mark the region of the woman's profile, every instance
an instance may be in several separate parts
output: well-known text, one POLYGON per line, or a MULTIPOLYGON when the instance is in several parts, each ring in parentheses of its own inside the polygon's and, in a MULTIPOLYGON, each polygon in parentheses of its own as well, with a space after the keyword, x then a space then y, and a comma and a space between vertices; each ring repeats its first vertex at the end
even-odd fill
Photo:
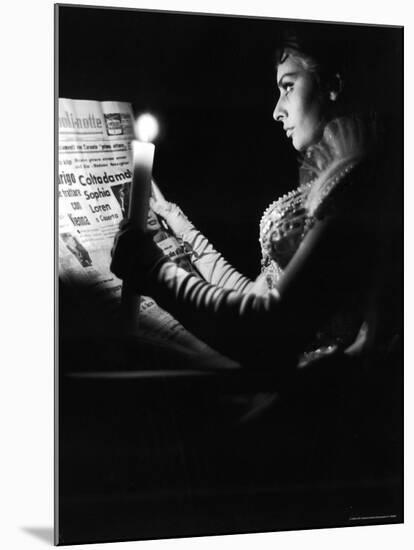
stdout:
POLYGON ((178 207, 162 198, 152 198, 152 208, 193 251, 193 261, 201 277, 189 274, 164 257, 150 238, 138 234, 126 225, 118 236, 112 261, 112 271, 122 278, 135 279, 137 290, 154 297, 157 302, 180 320, 187 328, 216 349, 250 367, 271 369, 282 382, 297 368, 327 355, 338 357, 364 355, 381 332, 373 289, 381 284, 377 269, 382 256, 385 241, 379 221, 384 177, 380 134, 381 129, 372 113, 363 112, 347 91, 352 67, 347 64, 343 45, 317 37, 291 33, 286 35, 277 51, 276 62, 276 79, 278 96, 273 116, 301 158, 301 180, 296 188, 269 205, 260 221, 261 272, 255 281, 249 280, 230 266, 188 219, 178 207))
POLYGON ((399 400, 401 355, 400 322, 401 301, 399 288, 401 263, 396 243, 400 237, 393 198, 394 167, 383 140, 385 133, 376 113, 364 108, 350 92, 353 67, 343 58, 343 45, 314 36, 309 39, 289 34, 277 50, 276 63, 277 100, 272 116, 300 157, 300 177, 296 187, 267 206, 260 221, 261 273, 252 281, 234 269, 194 226, 178 206, 155 194, 150 205, 192 252, 191 259, 199 274, 189 273, 163 255, 149 234, 138 233, 127 222, 116 237, 111 267, 115 275, 133 282, 138 292, 152 296, 160 306, 177 318, 185 327, 215 349, 239 363, 244 373, 264 372, 271 381, 270 393, 253 396, 238 418, 244 427, 260 420, 260 430, 246 431, 241 440, 231 443, 244 456, 265 445, 247 476, 269 475, 310 476, 357 478, 375 467, 391 476, 400 470, 400 454, 394 444, 401 429, 399 400), (277 445, 270 443, 277 433, 277 445))
MULTIPOLYGON (((58 314, 58 411, 57 533, 60 543, 215 535, 399 523, 404 521, 403 491, 402 218, 403 146, 402 59, 403 31, 401 27, 256 18, 106 10, 71 11, 59 17, 63 69, 60 96, 85 98, 85 90, 99 98, 124 98, 129 103, 65 100, 75 114, 98 103, 116 104, 123 113, 126 136, 103 138, 103 155, 91 149, 90 181, 108 166, 118 181, 99 183, 96 194, 113 209, 112 220, 69 233, 68 203, 60 209, 58 314), (75 23, 81 37, 120 36, 119 48, 97 41, 118 78, 112 78, 95 62, 96 48, 84 59, 79 41, 70 40, 75 23), (158 118, 160 131, 153 144, 128 144, 133 136, 133 117, 148 109, 158 118), (143 208, 139 226, 128 205, 132 188, 153 178, 146 224, 143 208), (81 253, 71 234, 87 247, 91 258, 81 253), (152 157, 138 157, 147 148, 152 157), (79 49, 74 65, 73 45, 79 49)), ((89 196, 76 176, 87 168, 74 162, 72 175, 66 163, 63 175, 70 192, 60 190, 65 203, 78 195, 81 207, 89 196)), ((99 138, 99 134, 84 136, 87 144, 99 138)))

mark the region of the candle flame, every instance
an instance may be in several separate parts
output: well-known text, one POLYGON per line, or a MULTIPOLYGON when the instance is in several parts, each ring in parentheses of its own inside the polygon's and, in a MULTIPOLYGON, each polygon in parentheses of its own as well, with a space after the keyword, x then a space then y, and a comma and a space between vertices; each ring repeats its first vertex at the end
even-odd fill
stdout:
POLYGON ((158 133, 158 123, 155 117, 148 113, 138 116, 135 125, 135 133, 138 139, 142 141, 149 142, 154 140, 158 133))

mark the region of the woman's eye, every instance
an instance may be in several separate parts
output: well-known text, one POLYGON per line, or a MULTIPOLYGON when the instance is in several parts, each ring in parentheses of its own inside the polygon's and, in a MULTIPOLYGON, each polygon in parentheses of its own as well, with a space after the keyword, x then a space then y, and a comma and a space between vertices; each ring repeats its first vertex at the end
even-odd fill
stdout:
POLYGON ((285 92, 285 93, 289 93, 293 88, 293 83, 285 83, 283 86, 283 88, 285 92))

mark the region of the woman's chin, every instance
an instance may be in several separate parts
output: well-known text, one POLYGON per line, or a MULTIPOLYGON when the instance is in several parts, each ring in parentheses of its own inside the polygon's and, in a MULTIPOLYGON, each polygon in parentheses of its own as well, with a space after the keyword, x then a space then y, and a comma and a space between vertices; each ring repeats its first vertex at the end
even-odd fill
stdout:
POLYGON ((293 139, 292 141, 292 145, 295 150, 299 152, 304 152, 307 148, 305 145, 301 143, 296 141, 293 139))
POLYGON ((308 146, 308 141, 306 141, 302 139, 300 139, 300 137, 293 134, 291 140, 292 138, 292 145, 295 150, 299 152, 305 152, 309 145, 308 146))

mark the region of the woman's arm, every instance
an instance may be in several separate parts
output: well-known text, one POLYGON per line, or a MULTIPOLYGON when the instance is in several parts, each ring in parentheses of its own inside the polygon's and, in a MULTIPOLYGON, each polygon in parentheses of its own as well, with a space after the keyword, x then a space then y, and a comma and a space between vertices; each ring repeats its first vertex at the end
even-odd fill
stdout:
POLYGON ((222 288, 241 292, 248 293, 252 290, 253 282, 239 272, 232 266, 225 259, 212 245, 202 233, 193 227, 182 235, 184 242, 188 243, 193 251, 192 262, 205 280, 211 284, 222 288))
POLYGON ((217 252, 205 236, 199 231, 194 226, 178 206, 165 200, 163 197, 156 200, 152 199, 151 204, 152 209, 159 215, 164 218, 176 237, 182 240, 190 246, 192 253, 191 260, 194 265, 205 281, 223 288, 233 290, 240 292, 248 292, 252 290, 253 282, 241 274, 228 263, 219 252, 217 252))
POLYGON ((280 369, 291 362, 313 338, 316 332, 327 319, 352 297, 362 294, 368 283, 372 269, 372 257, 369 237, 348 220, 334 215, 316 223, 307 235, 279 281, 278 291, 270 291, 266 297, 224 289, 207 283, 177 267, 174 263, 160 259, 153 268, 148 287, 142 291, 151 295, 159 305, 171 313, 187 328, 217 350, 241 362, 280 369))

